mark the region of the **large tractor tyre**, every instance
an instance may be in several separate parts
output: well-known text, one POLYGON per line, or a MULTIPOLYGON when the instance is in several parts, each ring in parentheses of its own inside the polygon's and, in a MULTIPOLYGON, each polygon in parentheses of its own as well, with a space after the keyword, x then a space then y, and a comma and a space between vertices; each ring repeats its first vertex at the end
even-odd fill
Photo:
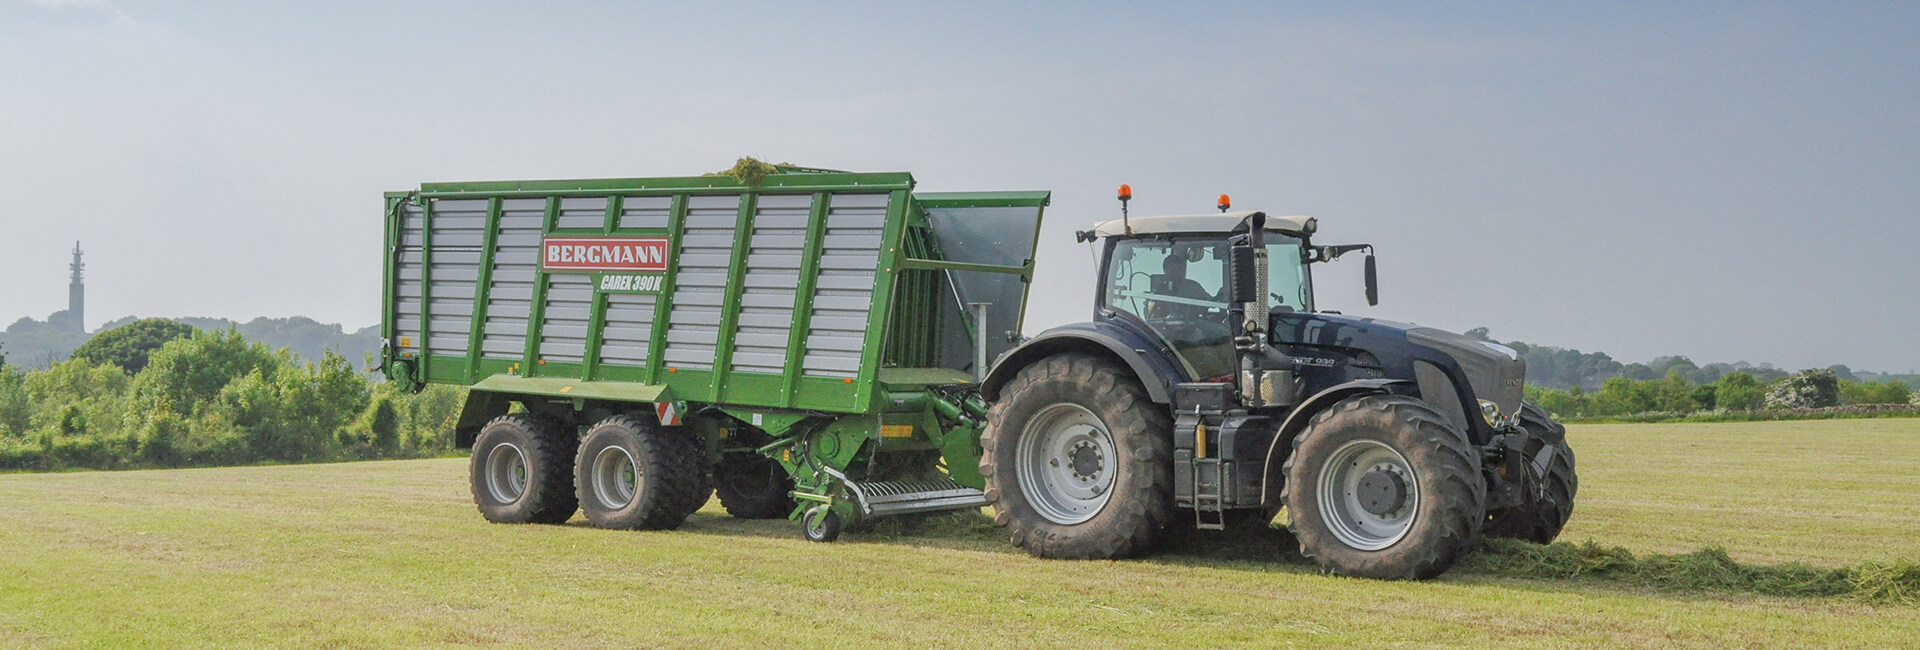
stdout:
POLYGON ((1528 501, 1520 506, 1492 513, 1483 528, 1483 534, 1493 537, 1520 539, 1542 544, 1551 543, 1563 529, 1572 514, 1578 486, 1574 453, 1565 438, 1565 429, 1545 412, 1528 402, 1521 411, 1521 424, 1531 435, 1524 450, 1530 475, 1527 490, 1528 501), (1544 499, 1533 487, 1544 483, 1544 499))
POLYGON ((714 469, 713 478, 717 493, 723 507, 730 516, 745 519, 772 519, 788 517, 798 505, 790 495, 795 483, 787 472, 778 462, 755 453, 735 452, 726 454, 714 469))
POLYGON ((1471 547, 1485 518, 1485 488, 1477 455, 1464 433, 1447 424, 1443 415, 1417 399, 1391 395, 1367 395, 1347 399, 1314 416, 1305 431, 1296 437, 1284 468, 1286 478, 1283 496, 1289 515, 1289 528, 1300 543, 1301 552, 1330 573, 1381 579, 1425 579, 1439 575, 1463 557, 1471 547))
POLYGON ((471 492, 478 509, 488 521, 496 523, 562 523, 571 518, 578 505, 573 487, 575 451, 579 439, 569 428, 554 420, 529 413, 515 413, 495 418, 483 428, 472 446, 470 465, 471 492))
POLYGON ((589 523, 599 528, 660 530, 678 527, 691 512, 687 506, 701 486, 706 484, 697 458, 690 453, 692 447, 648 420, 627 414, 606 418, 592 427, 580 445, 576 462, 578 502, 589 523))
POLYGON ((985 496, 995 510, 995 523, 1008 529, 1012 543, 1039 557, 1080 559, 1126 557, 1157 549, 1174 519, 1171 420, 1163 408, 1155 405, 1135 378, 1123 368, 1091 356, 1070 353, 1047 357, 1023 369, 1001 392, 1002 398, 989 410, 987 427, 982 436, 981 472, 986 482, 985 496))

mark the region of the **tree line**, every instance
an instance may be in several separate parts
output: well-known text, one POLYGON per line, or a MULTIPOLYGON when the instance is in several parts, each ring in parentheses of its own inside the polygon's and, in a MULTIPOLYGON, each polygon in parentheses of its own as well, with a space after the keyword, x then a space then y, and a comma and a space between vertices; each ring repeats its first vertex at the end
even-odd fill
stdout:
MULTIPOLYGON (((7 349, 0 345, 0 470, 170 467, 432 456, 451 452, 451 431, 464 400, 464 389, 435 385, 418 394, 406 394, 362 371, 332 350, 319 350, 318 360, 306 361, 289 350, 250 340, 236 328, 202 329, 167 319, 146 319, 104 331, 73 350, 72 358, 38 370, 7 364, 7 349)), ((1902 381, 1865 381, 1840 367, 1791 374, 1769 368, 1697 366, 1683 357, 1664 357, 1649 364, 1619 364, 1604 355, 1512 342, 1529 362, 1527 398, 1563 419, 1670 417, 1738 413, 1787 413, 1838 406, 1905 405, 1920 410, 1920 393, 1902 381), (1566 381, 1541 380, 1535 371, 1566 381)), ((1468 332, 1486 338, 1482 329, 1468 332)))
MULTIPOLYGON (((1558 389, 1579 388, 1589 392, 1601 389, 1604 383, 1617 376, 1636 381, 1661 381, 1673 373, 1697 385, 1714 384, 1724 377, 1737 372, 1746 373, 1762 384, 1771 384, 1794 374, 1766 363, 1754 364, 1743 361, 1729 363, 1717 362, 1701 365, 1686 356, 1662 356, 1645 363, 1622 363, 1603 352, 1583 352, 1579 350, 1514 341, 1501 342, 1490 337, 1488 328, 1481 327, 1465 331, 1466 336, 1489 342, 1499 343, 1515 350, 1527 364, 1527 384, 1558 389)), ((1854 370, 1845 365, 1827 366, 1841 380, 1858 383, 1894 381, 1907 384, 1911 388, 1920 386, 1920 375, 1875 373, 1854 370)))
POLYGON ((1867 382, 1845 380, 1832 369, 1811 369, 1766 381, 1751 372, 1734 371, 1707 383, 1698 383, 1676 368, 1662 378, 1641 380, 1618 376, 1606 379, 1598 390, 1589 391, 1577 386, 1559 389, 1529 384, 1526 398, 1561 419, 1654 418, 1748 414, 1779 414, 1837 407, 1893 407, 1897 410, 1920 410, 1920 394, 1902 381, 1867 382))
MULTIPOLYGON (((381 343, 377 325, 348 332, 341 325, 321 323, 302 315, 284 318, 257 318, 245 322, 214 318, 185 317, 168 319, 205 330, 236 330, 248 340, 261 342, 274 349, 285 348, 301 360, 318 361, 325 351, 332 350, 350 361, 360 363, 369 353, 377 353, 381 343)), ((143 319, 130 316, 105 323, 93 333, 74 332, 67 329, 65 312, 57 312, 44 321, 22 317, 0 332, 0 345, 9 350, 14 364, 31 369, 43 369, 68 358, 90 339, 143 319)))
POLYGON ((451 431, 464 399, 463 390, 436 385, 418 394, 407 394, 358 370, 341 355, 325 349, 315 361, 303 361, 287 350, 248 340, 235 329, 203 330, 164 319, 149 319, 104 332, 76 349, 69 360, 31 371, 0 361, 0 469, 30 469, 170 467, 411 457, 444 454, 451 449, 451 431))
POLYGON ((1488 327, 1465 331, 1466 336, 1512 348, 1526 363, 1527 398, 1558 417, 1572 419, 1711 417, 1759 416, 1770 417, 1836 407, 1857 407, 1852 411, 1920 410, 1920 376, 1856 372, 1843 364, 1793 373, 1768 365, 1742 362, 1697 364, 1686 356, 1663 356, 1646 363, 1620 363, 1606 354, 1513 341, 1501 342, 1490 337, 1488 327))

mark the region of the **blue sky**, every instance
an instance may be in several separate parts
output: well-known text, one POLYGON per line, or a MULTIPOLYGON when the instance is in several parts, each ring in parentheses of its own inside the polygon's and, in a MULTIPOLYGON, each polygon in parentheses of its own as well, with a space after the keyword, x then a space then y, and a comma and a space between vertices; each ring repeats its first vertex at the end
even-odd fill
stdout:
POLYGON ((1093 266, 1070 232, 1117 214, 1112 187, 1132 183, 1135 214, 1206 211, 1223 191, 1244 208, 1321 217, 1323 242, 1374 242, 1382 256, 1383 304, 1363 305, 1357 260, 1322 268, 1323 307, 1613 354, 1626 361, 1661 355, 1901 371, 1918 368, 1920 205, 1920 11, 1901 4, 1318 4, 1122 5, 750 3, 669 5, 596 3, 187 3, 0 0, 0 322, 64 307, 66 252, 77 238, 89 251, 89 327, 127 314, 244 318, 301 314, 358 328, 378 320, 380 193, 442 180, 684 175, 724 168, 740 155, 844 169, 912 171, 926 190, 1052 189, 1029 329, 1087 317, 1093 266))

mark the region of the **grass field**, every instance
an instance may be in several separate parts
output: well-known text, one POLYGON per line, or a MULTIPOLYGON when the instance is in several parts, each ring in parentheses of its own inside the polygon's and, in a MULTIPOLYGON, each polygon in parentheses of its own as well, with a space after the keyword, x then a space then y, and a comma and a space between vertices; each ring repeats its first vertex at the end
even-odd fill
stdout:
MULTIPOLYGON (((1842 598, 1776 598, 1736 592, 1661 591, 1603 580, 1519 579, 1461 570, 1425 584, 1326 578, 1290 555, 1241 544, 1213 552, 1196 543, 1142 561, 1036 561, 1008 546, 979 518, 950 517, 934 530, 850 533, 831 546, 802 542, 792 523, 732 521, 713 503, 676 532, 605 532, 583 526, 501 526, 484 524, 468 500, 463 459, 300 466, 0 476, 0 646, 79 645, 371 646, 461 644, 753 647, 802 645, 1061 646, 1804 646, 1900 647, 1920 644, 1920 606, 1866 604, 1842 598)), ((1638 553, 1691 551, 1717 544, 1740 562, 1834 565, 1920 557, 1920 419, 1573 426, 1582 483, 1576 514, 1562 539, 1624 546, 1638 553)))

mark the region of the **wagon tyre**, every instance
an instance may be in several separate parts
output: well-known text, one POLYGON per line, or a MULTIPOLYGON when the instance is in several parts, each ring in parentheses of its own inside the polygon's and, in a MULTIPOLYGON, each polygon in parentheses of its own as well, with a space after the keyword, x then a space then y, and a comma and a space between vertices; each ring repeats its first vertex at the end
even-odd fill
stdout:
POLYGON ((723 508, 733 517, 745 519, 775 519, 789 516, 797 506, 790 494, 794 487, 793 479, 780 464, 771 459, 757 454, 736 452, 724 455, 720 463, 714 468, 713 481, 723 508))
POLYGON ((515 413, 495 418, 483 427, 472 448, 470 462, 470 487, 475 504, 485 519, 494 523, 562 523, 571 518, 578 505, 573 487, 575 450, 579 438, 556 420, 528 413, 515 413))
POLYGON ((1288 526, 1304 553, 1329 573, 1381 579, 1427 579, 1438 575, 1460 560, 1472 546, 1485 518, 1485 487, 1478 457, 1465 434, 1446 423, 1445 417, 1418 399, 1391 395, 1369 395, 1347 399, 1315 415, 1304 432, 1294 438, 1294 448, 1284 466, 1286 480, 1282 495, 1288 511, 1288 526))
POLYGON ((1012 543, 1039 557, 1080 559, 1125 557, 1150 552, 1163 543, 1173 519, 1171 421, 1130 372, 1103 359, 1081 354, 1058 354, 1023 368, 1001 391, 1001 397, 988 412, 988 426, 983 434, 980 470, 986 481, 985 496, 995 510, 995 523, 1006 528, 1012 543))
POLYGON ((576 490, 581 510, 591 524, 599 528, 658 530, 677 528, 692 512, 689 506, 703 486, 708 486, 691 445, 649 420, 620 414, 596 423, 581 442, 575 464, 577 469, 576 490))
POLYGON ((708 458, 707 450, 701 438, 690 431, 675 428, 667 430, 668 437, 685 445, 686 462, 691 464, 693 468, 690 489, 684 491, 684 500, 681 505, 684 518, 695 513, 705 506, 715 494, 715 483, 706 459, 708 458))
POLYGON ((1526 502, 1519 506, 1490 514, 1482 533, 1489 537, 1520 539, 1542 544, 1551 543, 1560 533, 1571 516, 1578 487, 1574 453, 1565 438, 1565 428, 1536 406, 1530 403, 1523 405, 1520 421, 1530 435, 1524 450, 1530 475, 1526 502), (1545 488, 1537 493, 1533 488, 1537 485, 1545 488))

